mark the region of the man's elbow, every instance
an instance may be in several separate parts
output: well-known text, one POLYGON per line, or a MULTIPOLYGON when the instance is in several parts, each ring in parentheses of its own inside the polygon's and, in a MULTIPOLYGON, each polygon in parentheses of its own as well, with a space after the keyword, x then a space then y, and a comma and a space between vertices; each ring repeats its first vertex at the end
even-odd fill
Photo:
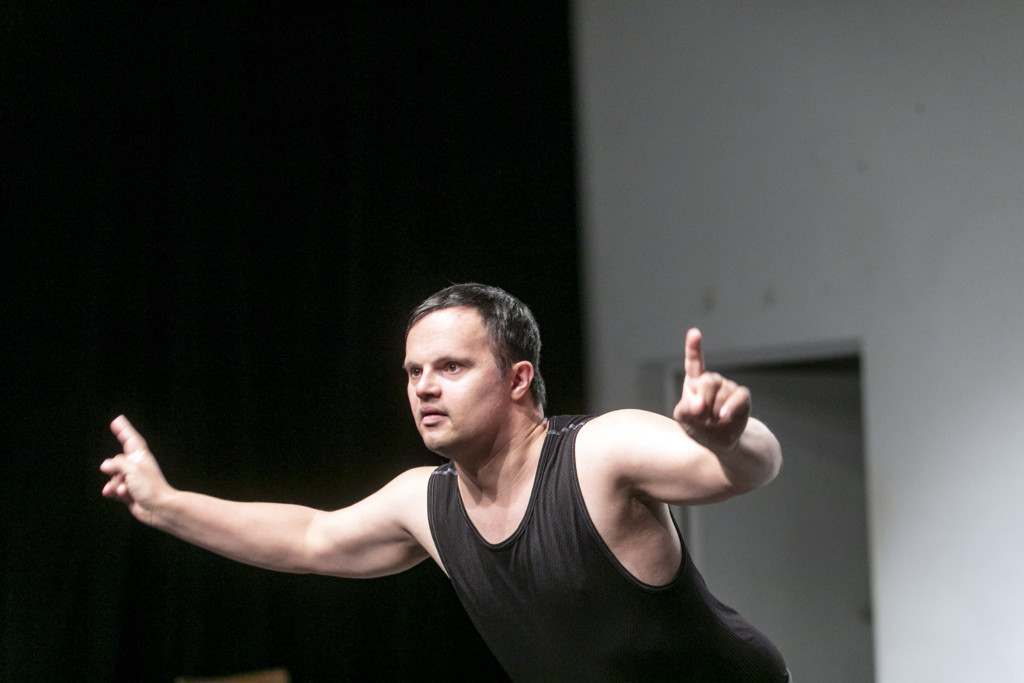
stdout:
POLYGON ((761 457, 758 458, 760 467, 757 468, 756 484, 754 488, 760 488, 772 482, 778 475, 781 470, 782 464, 782 459, 781 446, 775 436, 765 428, 764 442, 761 452, 761 457))
POLYGON ((776 447, 775 451, 765 464, 765 468, 764 477, 757 487, 766 486, 772 482, 782 470, 782 451, 776 447))
POLYGON ((739 495, 753 491, 769 484, 778 476, 782 466, 782 457, 780 444, 774 436, 765 429, 759 440, 758 447, 749 452, 748 456, 744 459, 746 465, 736 470, 730 478, 731 490, 731 495, 739 495))

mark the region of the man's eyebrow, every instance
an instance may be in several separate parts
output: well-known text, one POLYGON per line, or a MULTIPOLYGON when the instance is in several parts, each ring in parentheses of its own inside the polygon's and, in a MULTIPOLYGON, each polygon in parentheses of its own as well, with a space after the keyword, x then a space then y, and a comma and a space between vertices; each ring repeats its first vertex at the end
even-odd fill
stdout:
MULTIPOLYGON (((469 367, 473 364, 469 357, 461 356, 457 354, 448 354, 431 361, 436 366, 444 365, 451 362, 454 362, 464 366, 469 367)), ((405 361, 401 367, 407 372, 410 368, 423 367, 422 363, 410 361, 405 361)))

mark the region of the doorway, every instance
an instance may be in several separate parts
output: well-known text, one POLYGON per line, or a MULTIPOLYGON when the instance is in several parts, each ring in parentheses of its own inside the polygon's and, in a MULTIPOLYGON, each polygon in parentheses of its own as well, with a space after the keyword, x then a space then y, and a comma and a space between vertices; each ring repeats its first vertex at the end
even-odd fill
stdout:
MULTIPOLYGON (((780 647, 796 681, 829 681, 833 683, 869 683, 874 680, 873 649, 865 483, 860 363, 857 354, 807 361, 714 368, 752 390, 754 415, 770 427, 782 444, 784 464, 779 477, 767 487, 716 505, 682 508, 675 510, 692 557, 714 594, 745 616, 780 647)), ((683 374, 678 368, 670 372, 672 406, 680 394, 683 374)))

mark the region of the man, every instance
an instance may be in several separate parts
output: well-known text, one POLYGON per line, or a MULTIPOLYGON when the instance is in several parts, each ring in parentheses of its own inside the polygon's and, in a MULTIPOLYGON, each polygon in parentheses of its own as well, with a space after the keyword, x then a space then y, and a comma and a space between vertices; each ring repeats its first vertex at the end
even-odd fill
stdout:
POLYGON ((705 369, 700 332, 686 334, 684 390, 671 419, 638 410, 621 410, 594 417, 545 416, 545 390, 539 371, 540 336, 529 308, 503 290, 476 284, 451 286, 427 299, 411 314, 406 335, 407 392, 414 420, 426 446, 449 461, 440 467, 410 469, 367 498, 347 508, 330 512, 289 505, 231 502, 171 488, 143 440, 122 415, 110 425, 124 451, 100 466, 109 477, 103 495, 123 501, 142 522, 235 560, 270 569, 361 578, 400 572, 430 557, 448 574, 468 613, 498 659, 515 680, 607 680, 788 681, 786 666, 774 645, 708 591, 689 558, 667 506, 712 503, 770 483, 782 466, 779 443, 764 425, 751 417, 749 391, 705 369))

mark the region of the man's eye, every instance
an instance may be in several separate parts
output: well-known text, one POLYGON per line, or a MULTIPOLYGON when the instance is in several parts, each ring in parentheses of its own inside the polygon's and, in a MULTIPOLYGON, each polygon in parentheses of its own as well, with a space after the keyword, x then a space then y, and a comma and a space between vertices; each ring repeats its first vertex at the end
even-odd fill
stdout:
POLYGON ((408 371, 409 376, 412 378, 416 378, 420 376, 421 372, 422 371, 418 368, 410 368, 408 371))
POLYGON ((448 372, 454 372, 458 371, 460 367, 458 363, 454 362, 450 362, 447 364, 447 368, 448 372))

